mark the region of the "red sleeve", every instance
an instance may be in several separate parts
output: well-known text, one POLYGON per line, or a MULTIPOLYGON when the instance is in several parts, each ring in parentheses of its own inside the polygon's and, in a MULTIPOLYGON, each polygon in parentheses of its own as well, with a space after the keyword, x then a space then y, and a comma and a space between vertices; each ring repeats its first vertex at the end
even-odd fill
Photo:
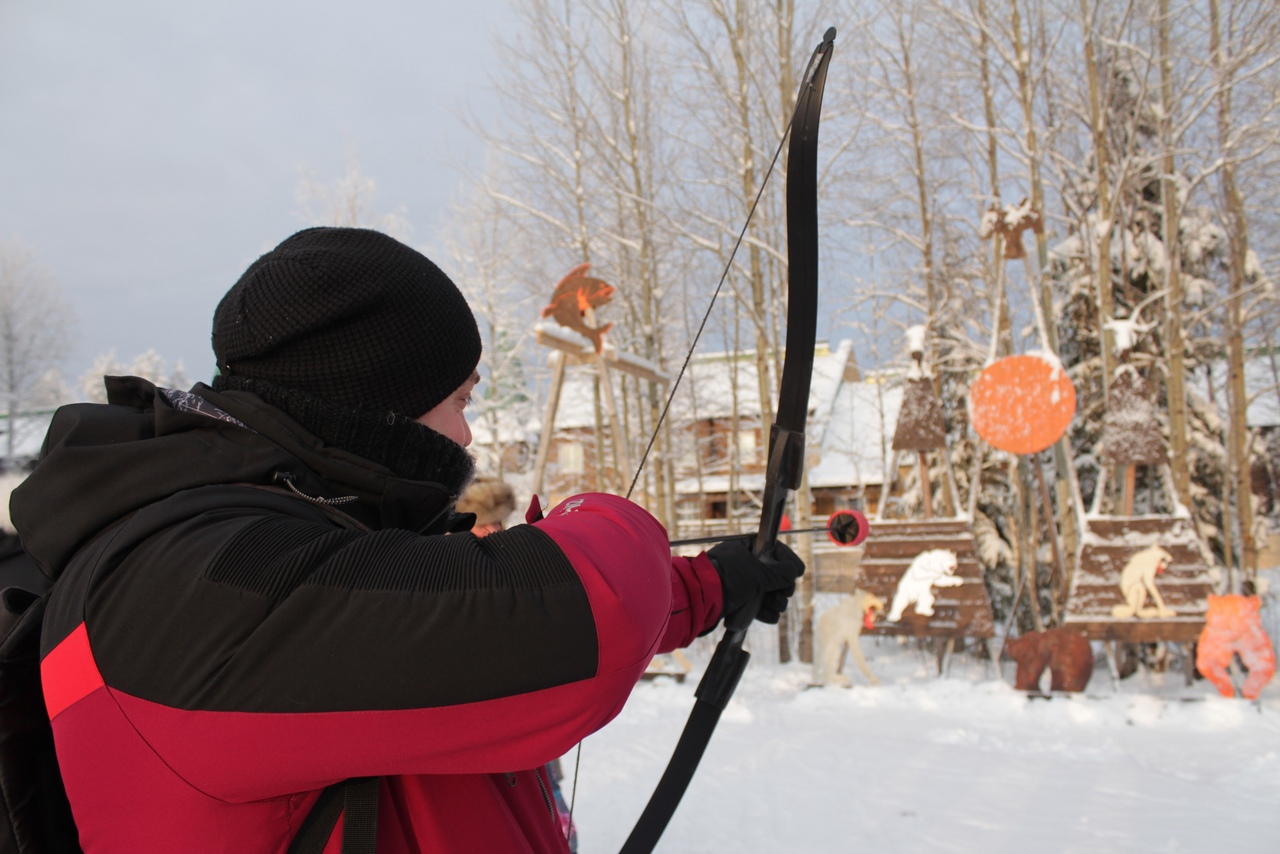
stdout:
MULTIPOLYGON (((722 606, 719 578, 707 557, 672 558, 665 528, 641 507, 617 496, 588 493, 563 502, 535 526, 567 560, 574 587, 580 583, 587 607, 578 618, 592 623, 577 630, 584 643, 596 643, 595 670, 573 679, 518 683, 474 701, 431 705, 280 710, 186 708, 133 694, 105 679, 105 692, 95 690, 56 716, 64 741, 82 726, 84 739, 93 738, 90 701, 101 714, 125 715, 129 731, 145 736, 147 748, 190 784, 227 801, 250 800, 314 788, 350 776, 477 773, 534 767, 562 754, 616 717, 653 655, 686 644, 713 624, 722 606)), ((249 632, 249 642, 263 635, 258 656, 234 656, 260 669, 282 654, 279 641, 331 642, 359 663, 376 663, 406 683, 429 681, 437 674, 457 678, 384 639, 427 631, 438 612, 478 613, 484 591, 465 590, 449 598, 436 591, 354 590, 303 584, 249 632), (288 623, 288 633, 277 636, 270 631, 275 622, 288 623), (396 607, 416 617, 412 620, 389 617, 396 607), (309 618, 321 628, 296 627, 309 618), (364 596, 371 610, 355 609, 364 596), (367 619, 368 612, 382 614, 381 621, 367 619)), ((547 591, 530 584, 496 589, 489 597, 522 609, 525 619, 541 619, 549 633, 565 633, 547 591)), ((421 542, 404 532, 392 542, 408 556, 437 543, 421 542)), ((81 653, 86 668, 97 670, 94 629, 91 624, 81 653)), ((553 657, 551 651, 536 647, 508 650, 508 658, 553 657)), ((199 603, 211 596, 211 583, 201 577, 191 581, 199 603)), ((442 635, 439 658, 446 662, 460 652, 442 635)), ((205 655, 193 659, 223 667, 224 658, 205 655)), ((300 669, 299 679, 320 679, 314 667, 300 669)), ((248 599, 239 589, 226 588, 223 595, 248 599)), ((461 546, 473 547, 475 540, 465 534, 461 546)), ((500 534, 484 539, 501 548, 500 534)), ((161 560, 156 571, 173 567, 161 560)), ((355 679, 352 692, 366 684, 355 679)), ((172 673, 188 673, 175 664, 172 673)))
POLYGON ((671 618, 658 652, 668 652, 688 645, 698 636, 710 630, 718 622, 722 608, 722 589, 719 575, 704 552, 692 558, 676 556, 672 558, 672 595, 671 618))
POLYGON ((667 533, 661 524, 639 505, 610 494, 585 494, 568 499, 551 510, 538 526, 554 540, 570 560, 588 592, 599 638, 601 675, 621 669, 633 670, 637 679, 654 655, 688 645, 692 640, 715 625, 721 610, 721 588, 719 576, 704 553, 694 558, 671 557, 667 533))

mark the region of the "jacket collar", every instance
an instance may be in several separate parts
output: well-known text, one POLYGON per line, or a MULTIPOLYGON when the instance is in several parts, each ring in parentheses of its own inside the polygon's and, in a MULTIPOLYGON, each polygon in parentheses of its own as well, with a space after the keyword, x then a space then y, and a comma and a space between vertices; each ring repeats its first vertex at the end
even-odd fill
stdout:
MULTIPOLYGON (((297 460, 300 465, 277 469, 269 473, 270 480, 278 484, 290 479, 298 491, 316 499, 329 500, 356 497, 356 501, 341 508, 373 528, 398 528, 419 533, 443 533, 455 529, 464 522, 452 514, 453 497, 448 488, 438 483, 401 478, 383 466, 339 448, 327 445, 286 414, 251 393, 231 390, 217 392, 203 384, 196 384, 189 394, 204 403, 194 405, 201 414, 213 420, 233 419, 232 425, 257 433, 297 460)), ((161 390, 159 400, 172 407, 167 390, 161 390)))

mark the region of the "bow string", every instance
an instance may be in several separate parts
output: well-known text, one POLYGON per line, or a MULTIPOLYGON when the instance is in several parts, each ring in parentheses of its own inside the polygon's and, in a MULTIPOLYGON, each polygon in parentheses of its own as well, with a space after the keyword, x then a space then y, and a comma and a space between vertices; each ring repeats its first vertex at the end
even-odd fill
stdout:
MULTIPOLYGON (((777 410, 771 428, 760 524, 752 545, 757 556, 773 551, 789 491, 798 488, 803 474, 805 433, 816 335, 818 287, 817 149, 822 97, 836 32, 832 26, 809 58, 789 126, 790 136, 787 164, 788 298, 786 344, 777 410)), ((761 607, 761 598, 725 618, 725 632, 695 692, 696 702, 665 772, 620 854, 643 854, 653 850, 689 784, 720 717, 745 670, 751 654, 743 649, 747 631, 761 607)), ((719 283, 653 433, 660 427, 723 284, 782 147, 781 141, 719 283)), ((627 495, 633 490, 655 439, 651 437, 627 495)))

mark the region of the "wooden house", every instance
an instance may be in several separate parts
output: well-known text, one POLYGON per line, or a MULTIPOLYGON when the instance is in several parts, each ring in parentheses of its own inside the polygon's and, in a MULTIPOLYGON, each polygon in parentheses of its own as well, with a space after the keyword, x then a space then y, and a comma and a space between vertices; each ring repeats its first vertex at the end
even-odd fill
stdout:
MULTIPOLYGON (((751 527, 758 517, 758 497, 764 482, 767 427, 761 421, 755 352, 698 354, 691 362, 668 415, 672 453, 666 470, 673 519, 665 519, 673 538, 715 535, 751 527)), ((837 509, 854 507, 874 513, 886 475, 889 441, 902 395, 901 375, 892 373, 859 374, 851 340, 832 347, 824 342, 816 347, 808 426, 809 486, 814 517, 819 523, 837 509)), ((605 414, 597 373, 588 366, 565 373, 556 406, 554 426, 547 448, 541 496, 548 506, 584 490, 617 491, 619 483, 629 484, 634 472, 620 472, 611 451, 611 426, 605 414)), ((473 449, 487 461, 519 457, 530 467, 542 432, 542 422, 535 416, 522 421, 512 418, 495 431, 477 419, 473 449)), ((647 409, 643 386, 621 370, 609 371, 622 422, 635 431, 640 407, 647 409)), ((648 437, 629 436, 631 464, 637 464, 648 437)), ((520 492, 533 478, 515 474, 511 477, 520 492)), ((507 472, 521 472, 518 466, 503 465, 507 472)), ((649 459, 645 470, 662 463, 649 459)))

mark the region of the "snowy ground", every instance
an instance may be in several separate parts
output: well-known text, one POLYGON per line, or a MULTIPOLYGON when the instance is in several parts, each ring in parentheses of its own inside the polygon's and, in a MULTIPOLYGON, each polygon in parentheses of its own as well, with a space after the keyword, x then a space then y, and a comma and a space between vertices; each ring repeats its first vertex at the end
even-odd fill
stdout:
MULTIPOLYGON (((661 852, 1018 852, 1280 852, 1280 685, 1272 681, 1259 704, 1220 698, 1205 681, 1187 687, 1181 674, 1137 674, 1114 688, 1104 666, 1099 666, 1086 694, 1034 701, 995 678, 993 667, 967 655, 956 655, 949 679, 934 678, 930 662, 915 647, 864 638, 864 651, 885 684, 869 688, 854 670, 854 689, 808 688, 809 666, 768 664, 777 657, 759 650, 719 727, 685 798, 657 849, 661 852)), ((583 854, 616 853, 640 813, 684 725, 704 656, 699 656, 695 673, 681 685, 665 678, 639 685, 619 718, 583 744, 576 810, 583 854)), ((563 760, 568 796, 573 774, 573 753, 563 760)))

